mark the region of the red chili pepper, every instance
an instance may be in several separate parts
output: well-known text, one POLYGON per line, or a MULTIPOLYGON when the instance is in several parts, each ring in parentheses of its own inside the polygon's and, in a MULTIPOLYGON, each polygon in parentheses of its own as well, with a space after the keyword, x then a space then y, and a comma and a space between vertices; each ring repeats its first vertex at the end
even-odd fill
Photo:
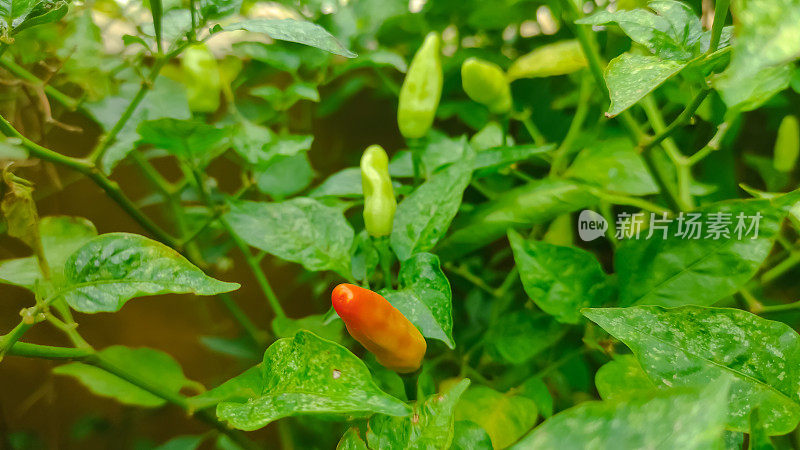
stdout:
POLYGON ((378 293, 352 284, 340 284, 332 291, 332 305, 344 322, 349 333, 368 350, 374 354, 381 365, 398 372, 413 372, 419 368, 427 348, 426 342, 419 330, 399 311, 378 293))

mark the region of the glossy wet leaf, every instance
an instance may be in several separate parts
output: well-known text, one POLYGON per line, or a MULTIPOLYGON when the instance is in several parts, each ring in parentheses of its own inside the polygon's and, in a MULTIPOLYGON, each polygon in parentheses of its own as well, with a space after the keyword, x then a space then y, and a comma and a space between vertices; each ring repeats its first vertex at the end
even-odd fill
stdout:
POLYGON ((612 293, 607 281, 607 276, 593 254, 579 248, 555 245, 540 241, 526 239, 514 230, 509 230, 509 240, 524 289, 530 298, 544 311, 563 323, 579 323, 582 319, 581 308, 599 306, 608 301, 612 293))
POLYGON ((401 448, 408 449, 448 449, 452 443, 454 431, 454 411, 459 399, 470 384, 470 380, 464 379, 446 391, 439 394, 435 394, 414 404, 412 414, 404 417, 392 417, 381 414, 375 415, 370 419, 367 435, 367 442, 370 449, 377 450, 401 448))
POLYGON ((354 59, 357 55, 344 47, 338 40, 323 28, 310 22, 287 19, 251 19, 231 24, 211 31, 225 31, 244 30, 256 33, 263 33, 273 39, 299 43, 313 47, 335 54, 354 59))
POLYGON ((701 207, 695 211, 695 223, 702 222, 698 237, 696 226, 688 225, 692 216, 684 215, 683 224, 676 217, 667 225, 665 239, 663 229, 651 228, 654 235, 647 239, 648 232, 643 232, 638 239, 631 239, 621 244, 615 256, 615 266, 618 276, 621 305, 641 304, 650 305, 677 306, 690 304, 701 305, 710 305, 734 293, 755 274, 768 254, 778 229, 782 214, 766 200, 735 200, 701 207), (726 230, 728 234, 715 234, 709 224, 717 222, 719 230, 726 230), (756 222, 758 226, 757 236, 753 227, 756 222))
POLYGON ((402 262, 399 274, 399 283, 403 289, 396 291, 381 291, 382 295, 396 308, 415 325, 426 338, 439 339, 451 348, 455 348, 455 343, 452 333, 453 326, 452 307, 452 294, 449 282, 442 270, 437 256, 429 253, 418 253, 402 262))
POLYGON ((532 399, 514 392, 501 393, 486 386, 473 386, 464 393, 456 408, 456 419, 460 421, 465 420, 473 422, 480 426, 489 435, 494 448, 499 449, 508 447, 529 431, 537 421, 538 413, 537 405, 532 399))
POLYGON ((595 374, 595 385, 599 395, 604 400, 622 400, 634 397, 652 395, 656 388, 655 384, 644 371, 634 355, 624 354, 622 355, 615 355, 613 360, 600 367, 595 374))
POLYGON ((407 405, 383 392, 377 387, 364 363, 342 346, 323 339, 307 331, 300 331, 292 338, 281 339, 272 344, 265 353, 261 369, 261 384, 252 373, 247 380, 258 394, 245 400, 241 398, 241 390, 237 390, 236 399, 223 401, 217 405, 217 417, 235 428, 246 430, 256 430, 279 418, 305 414, 334 414, 354 416, 365 416, 375 412, 396 416, 406 416, 410 410, 407 405))
MULTIPOLYGON (((72 253, 98 234, 94 225, 86 219, 80 217, 64 216, 48 216, 41 219, 38 224, 44 255, 51 272, 51 276, 58 280, 63 279, 63 267, 66 260, 72 253)), ((36 256, 0 261, 0 281, 25 287, 31 289, 36 281, 43 279, 36 256)))
POLYGON ((545 155, 556 148, 552 145, 547 145, 539 146, 528 144, 513 146, 507 146, 489 148, 477 152, 475 157, 474 168, 476 177, 485 176, 494 173, 515 163, 526 161, 545 155))
MULTIPOLYGON (((100 351, 99 355, 109 364, 131 375, 163 390, 176 394, 186 387, 196 388, 197 383, 186 378, 181 367, 170 355, 158 350, 147 348, 133 348, 122 346, 111 346, 100 351)), ((73 362, 53 368, 53 373, 74 377, 95 394, 112 398, 123 404, 144 407, 157 407, 167 404, 165 400, 105 370, 88 364, 73 362)))
POLYGON ((547 420, 511 448, 517 450, 556 448, 564 450, 601 449, 635 450, 647 448, 670 448, 692 450, 716 448, 722 436, 726 411, 726 400, 729 384, 722 380, 701 391, 671 390, 650 398, 621 401, 585 402, 564 411, 547 420))
POLYGON ((717 384, 727 376, 732 379, 727 424, 729 429, 747 432, 749 428, 749 416, 752 409, 758 407, 763 415, 764 427, 768 434, 783 434, 795 428, 800 420, 800 373, 797 362, 800 358, 800 336, 785 324, 764 319, 743 310, 689 306, 671 309, 654 306, 639 306, 626 308, 590 309, 583 313, 631 349, 647 374, 660 386, 685 386, 717 384))
POLYGON ((401 262, 416 253, 430 251, 448 229, 460 206, 463 193, 471 179, 472 167, 471 159, 467 158, 457 162, 435 174, 408 196, 401 201, 396 210, 391 237, 391 245, 401 262))
MULTIPOLYGON (((729 107, 736 107, 741 101, 740 96, 733 96, 730 91, 746 90, 757 84, 761 84, 764 76, 776 68, 800 57, 800 4, 793 0, 733 0, 730 6, 735 19, 734 24, 736 37, 732 47, 731 63, 717 82, 717 86, 723 88, 723 95, 729 107)), ((788 77, 783 87, 788 86, 788 77)))
POLYGON ((68 258, 64 266, 64 283, 57 286, 59 293, 73 309, 86 313, 118 311, 128 300, 138 297, 168 293, 192 293, 196 295, 213 295, 238 289, 239 284, 220 281, 208 276, 172 249, 160 243, 138 235, 125 233, 112 233, 99 236, 87 242, 68 258))
POLYGON ((339 209, 327 206, 313 199, 307 198, 296 198, 279 203, 270 203, 247 201, 229 200, 230 209, 224 216, 238 236, 250 245, 285 260, 300 263, 309 271, 330 270, 337 271, 346 278, 350 278, 350 252, 354 237, 354 231, 339 209))
POLYGON ((631 107, 667 80, 680 72, 688 64, 681 62, 661 59, 655 56, 625 53, 610 61, 606 69, 605 76, 611 100, 611 104, 606 114, 611 118, 631 107))

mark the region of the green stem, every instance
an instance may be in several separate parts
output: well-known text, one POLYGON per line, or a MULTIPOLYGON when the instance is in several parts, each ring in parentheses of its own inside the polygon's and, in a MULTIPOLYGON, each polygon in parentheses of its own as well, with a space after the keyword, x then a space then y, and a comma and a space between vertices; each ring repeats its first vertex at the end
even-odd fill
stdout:
POLYGON ((257 327, 249 318, 246 314, 232 298, 229 294, 224 293, 216 295, 223 303, 235 319, 242 327, 253 342, 258 345, 265 345, 267 342, 267 337, 265 332, 257 327))
POLYGON ((592 187, 586 187, 590 192, 597 197, 608 202, 619 205, 625 205, 637 207, 643 210, 660 214, 666 213, 671 215, 671 212, 663 207, 643 199, 624 195, 611 193, 592 187))
POLYGON ((391 270, 392 264, 392 256, 393 254, 389 246, 389 240, 388 236, 378 238, 374 238, 375 245, 378 251, 380 259, 380 265, 383 273, 385 288, 392 289, 394 284, 391 270))
POLYGON ((24 334, 29 329, 33 326, 34 323, 23 320, 18 323, 9 333, 3 336, 2 341, 0 341, 0 360, 2 360, 3 356, 9 351, 24 334))
POLYGON ((462 266, 457 266, 451 263, 445 263, 445 269, 463 278, 482 290, 496 297, 497 291, 490 286, 479 277, 475 275, 468 270, 462 266))
POLYGON ((668 138, 679 128, 690 121, 701 104, 710 93, 710 89, 704 87, 691 101, 679 115, 666 127, 656 131, 658 134, 642 146, 641 151, 646 152, 658 145, 663 141, 668 138))
POLYGON ((106 133, 89 155, 89 160, 93 162, 101 161, 105 153, 114 142, 118 134, 126 125, 139 105, 153 85, 164 65, 184 50, 189 43, 182 43, 173 50, 164 56, 159 56, 156 60, 147 77, 141 84, 139 89, 120 117, 108 133, 106 133))
POLYGON ((257 258, 253 256, 247 243, 242 240, 235 232, 224 216, 220 216, 219 220, 243 255, 247 264, 249 266, 269 304, 276 316, 285 318, 286 315, 270 283, 261 267, 257 258))
POLYGON ((800 251, 794 251, 785 259, 783 261, 764 273, 761 277, 761 283, 766 284, 770 283, 778 278, 799 264, 800 264, 800 251))
POLYGON ((730 2, 730 0, 716 0, 715 6, 714 17, 709 48, 706 54, 710 54, 717 50, 720 42, 722 32, 727 15, 730 2))
POLYGON ((776 305, 769 305, 761 306, 760 311, 762 313, 771 313, 787 311, 793 310, 800 309, 800 301, 791 303, 776 305))
POLYGON ((87 160, 65 156, 41 146, 26 138, 13 127, 4 117, 0 116, 0 132, 9 137, 19 138, 24 146, 29 152, 31 156, 70 168, 84 175, 93 181, 129 215, 148 232, 161 242, 176 249, 178 243, 176 239, 169 235, 139 210, 137 206, 123 194, 116 182, 110 180, 91 162, 87 160))
POLYGON ((47 95, 68 109, 73 111, 77 109, 80 103, 79 101, 61 92, 55 88, 45 83, 33 74, 17 64, 9 57, 0 57, 0 65, 9 72, 21 79, 33 85, 42 87, 47 95))
POLYGON ((525 114, 522 118, 519 119, 533 140, 535 145, 541 146, 546 144, 546 139, 539 129, 532 120, 529 114, 525 114))
POLYGON ((582 127, 588 113, 591 96, 590 83, 590 78, 587 76, 582 76, 579 94, 579 102, 577 108, 565 137, 561 144, 553 154, 553 160, 551 166, 550 174, 554 176, 560 174, 566 167, 565 158, 570 151, 573 143, 580 133, 582 127))
POLYGON ((690 166, 694 166, 712 153, 720 149, 722 140, 729 129, 730 125, 730 120, 719 125, 715 134, 709 142, 703 148, 687 158, 686 163, 690 166))
MULTIPOLYGON (((690 190, 691 184, 691 168, 686 157, 680 151, 675 143, 668 135, 666 131, 669 127, 665 124, 664 119, 652 96, 647 96, 642 100, 641 104, 654 131, 664 137, 660 142, 663 149, 676 168, 677 184, 677 193, 667 188, 667 192, 674 199, 679 209, 684 211, 693 209, 694 203, 690 190)), ((643 153, 647 156, 646 148, 643 148, 643 153)), ((684 111, 688 111, 688 107, 684 111)))

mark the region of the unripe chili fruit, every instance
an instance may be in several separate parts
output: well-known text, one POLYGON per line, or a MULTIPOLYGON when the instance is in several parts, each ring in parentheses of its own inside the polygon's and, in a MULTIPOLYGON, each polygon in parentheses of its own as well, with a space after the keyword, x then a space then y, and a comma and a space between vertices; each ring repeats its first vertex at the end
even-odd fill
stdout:
POLYGON ((350 284, 340 284, 332 291, 332 305, 345 324, 350 335, 376 356, 379 363, 388 368, 400 372, 413 372, 420 367, 427 348, 426 342, 419 330, 399 311, 395 308, 381 295, 373 291, 350 284))
POLYGON ((796 163, 800 150, 800 125, 796 116, 785 116, 779 127, 776 143, 775 142, 773 165, 776 170, 786 173, 792 171, 796 163))
POLYGON ((410 64, 400 91, 397 118, 400 131, 405 138, 413 139, 425 136, 432 125, 441 94, 443 79, 442 68, 440 56, 441 40, 436 32, 431 32, 426 37, 422 45, 413 58, 410 64))
POLYGON ((181 60, 181 67, 185 76, 184 83, 187 89, 187 94, 190 110, 197 112, 214 112, 219 108, 222 85, 217 60, 205 44, 198 43, 190 46, 183 53, 181 60))
POLYGON ((391 234, 394 216, 397 204, 393 191, 392 183, 388 169, 388 156, 382 147, 378 145, 372 145, 365 150, 360 162, 363 192, 365 202, 363 216, 367 232, 374 237, 379 237, 391 234))
POLYGON ((510 81, 523 78, 547 77, 572 73, 582 69, 588 64, 578 40, 567 40, 543 45, 527 54, 520 57, 511 64, 507 74, 510 81))
POLYGON ((509 84, 505 74, 499 66, 491 62, 472 57, 464 61, 461 68, 462 84, 464 90, 471 99, 488 107, 493 114, 505 114, 511 109, 512 101, 509 84))

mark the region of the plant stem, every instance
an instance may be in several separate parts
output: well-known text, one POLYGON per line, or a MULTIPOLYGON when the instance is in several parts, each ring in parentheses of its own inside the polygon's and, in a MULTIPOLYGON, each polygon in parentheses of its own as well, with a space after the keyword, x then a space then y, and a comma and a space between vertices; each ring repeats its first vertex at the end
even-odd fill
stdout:
POLYGON ((224 216, 220 216, 219 220, 243 255, 247 264, 255 277, 273 312, 279 317, 287 317, 270 283, 260 265, 258 260, 251 252, 248 245, 238 236, 224 216))
MULTIPOLYGON (((532 120, 528 113, 518 120, 523 124, 523 125, 533 140, 535 145, 541 146, 546 144, 546 139, 539 129, 532 120)), ((506 145, 504 141, 504 145, 506 145)))
POLYGON ((565 157, 571 149, 572 144, 578 136, 588 113, 591 96, 590 84, 591 80, 589 76, 582 76, 579 94, 579 102, 577 108, 565 137, 560 145, 554 153, 550 173, 552 175, 559 175, 566 167, 565 157))
POLYGON ((788 271, 800 264, 800 251, 793 251, 788 257, 781 262, 764 273, 761 277, 761 283, 766 284, 770 283, 781 276, 788 271))
POLYGON ((730 0, 716 0, 715 6, 714 17, 709 47, 707 54, 710 54, 717 50, 720 42, 721 35, 727 15, 730 2, 730 0))
POLYGON ((445 269, 451 272, 460 276, 474 285, 479 288, 492 295, 492 296, 496 296, 497 291, 487 284, 479 277, 475 275, 468 270, 463 266, 457 266, 451 263, 445 263, 445 269))
POLYGON ((9 351, 22 336, 25 332, 33 326, 33 322, 29 322, 22 320, 8 333, 4 335, 2 341, 0 341, 0 361, 3 357, 9 351))
POLYGON ((90 161, 95 162, 101 161, 105 153, 114 142, 118 134, 126 125, 139 105, 153 85, 164 65, 181 52, 188 46, 188 42, 184 42, 179 45, 173 50, 163 56, 159 54, 146 79, 142 81, 139 89, 120 117, 108 133, 105 134, 92 151, 88 157, 90 161))
POLYGON ((697 94, 679 115, 667 126, 659 130, 656 130, 658 134, 647 142, 641 148, 641 152, 647 152, 669 137, 680 127, 687 123, 694 115, 696 111, 705 99, 710 94, 710 89, 705 87, 697 94))
POLYGON ((90 348, 78 348, 58 347, 20 342, 16 342, 8 351, 8 355, 15 356, 36 358, 54 360, 71 360, 80 361, 94 354, 94 350, 90 348))
POLYGON ((800 301, 790 303, 786 304, 774 305, 766 305, 761 307, 760 312, 763 313, 770 313, 788 311, 793 310, 800 309, 800 301))
POLYGON ((234 318, 242 327, 250 339, 257 345, 264 345, 267 343, 266 334, 263 330, 259 329, 249 318, 246 314, 233 299, 228 293, 223 293, 217 295, 234 318))
POLYGON ((375 245, 378 251, 380 259, 379 261, 383 274, 385 287, 388 289, 393 289, 393 280, 391 268, 392 264, 392 253, 389 246, 389 240, 387 236, 378 238, 374 238, 375 245))
POLYGON ((715 134, 709 142, 700 150, 688 157, 686 160, 687 165, 693 166, 715 151, 719 150, 721 146, 721 142, 729 129, 730 125, 730 120, 719 125, 715 134))
POLYGON ((139 209, 131 200, 127 198, 116 183, 108 178, 91 162, 85 159, 68 157, 41 146, 26 138, 13 127, 4 117, 0 116, 0 132, 9 137, 19 138, 24 146, 32 156, 70 168, 82 174, 90 179, 96 184, 129 215, 150 234, 163 243, 174 248, 178 248, 178 241, 163 230, 143 213, 139 209))
MULTIPOLYGON (((667 128, 662 115, 651 95, 642 100, 641 105, 645 112, 652 127, 655 132, 664 137, 660 143, 665 152, 676 168, 677 184, 677 193, 670 190, 667 191, 674 199, 677 205, 680 210, 691 210, 694 206, 694 201, 691 195, 690 189, 691 185, 691 169, 687 159, 680 151, 675 143, 666 133, 667 128)), ((643 152, 647 157, 647 152, 643 148, 643 152)))

